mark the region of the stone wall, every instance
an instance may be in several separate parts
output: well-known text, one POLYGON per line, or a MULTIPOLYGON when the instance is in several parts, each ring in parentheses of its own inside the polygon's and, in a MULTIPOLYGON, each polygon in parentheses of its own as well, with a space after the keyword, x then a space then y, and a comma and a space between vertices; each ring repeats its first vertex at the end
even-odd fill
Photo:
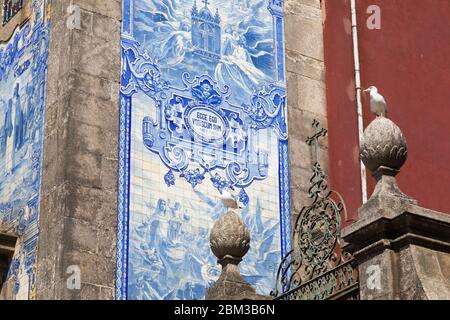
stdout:
MULTIPOLYGON (((312 123, 314 119, 318 120, 323 128, 327 127, 326 95, 325 90, 325 71, 323 47, 323 33, 321 0, 285 0, 285 20, 287 83, 289 127, 289 138, 291 173, 291 187, 292 217, 294 222, 302 207, 309 203, 308 195, 309 181, 313 159, 311 149, 306 143, 307 137, 313 134, 312 123)), ((318 159, 327 174, 328 171, 328 146, 327 139, 322 139, 318 154, 318 159)))
POLYGON ((450 296, 450 254, 429 248, 416 245, 412 245, 397 251, 387 250, 374 258, 363 262, 359 266, 360 274, 361 296, 361 300, 448 300, 450 296), (381 278, 378 285, 373 279, 376 270, 381 270, 381 278), (380 269, 373 269, 374 266, 380 269))
POLYGON ((114 299, 116 226, 117 212, 117 160, 118 138, 118 99, 120 75, 120 60, 121 0, 100 1, 94 0, 52 0, 51 19, 52 23, 51 32, 45 131, 45 151, 43 171, 41 211, 41 237, 39 243, 37 281, 38 299, 114 299), (81 290, 68 290, 66 283, 68 277, 67 268, 73 265, 79 266, 81 273, 81 290), (67 27, 69 5, 77 6, 81 14, 81 29, 72 29, 67 27))

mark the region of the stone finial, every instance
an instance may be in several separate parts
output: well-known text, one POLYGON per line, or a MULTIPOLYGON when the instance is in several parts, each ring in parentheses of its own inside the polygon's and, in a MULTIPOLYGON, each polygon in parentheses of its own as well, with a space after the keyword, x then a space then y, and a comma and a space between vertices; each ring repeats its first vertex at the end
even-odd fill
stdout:
POLYGON ((233 261, 237 264, 241 262, 243 257, 246 255, 250 248, 250 233, 243 222, 235 211, 238 207, 238 202, 228 193, 222 197, 222 201, 227 211, 215 224, 211 232, 210 241, 212 251, 222 265, 227 264, 233 261))
POLYGON ((372 110, 377 116, 375 120, 371 122, 364 132, 360 155, 361 159, 365 165, 372 173, 377 180, 377 184, 374 193, 370 199, 374 198, 378 195, 383 195, 399 197, 404 199, 413 200, 404 194, 398 187, 395 177, 400 171, 401 167, 405 164, 407 157, 408 149, 406 140, 400 128, 383 113, 377 113, 372 110))
POLYGON ((238 265, 250 249, 250 233, 244 223, 236 212, 239 207, 235 198, 227 192, 223 193, 222 202, 227 210, 225 214, 218 219, 214 225, 210 235, 210 243, 212 251, 222 266, 222 272, 217 282, 212 285, 208 290, 205 297, 208 300, 241 300, 245 299, 250 300, 267 299, 256 294, 256 290, 241 277, 238 265))
POLYGON ((407 160, 407 145, 405 137, 398 126, 389 119, 383 116, 378 116, 366 129, 363 136, 363 141, 360 154, 363 162, 369 170, 374 173, 381 167, 389 168, 398 172, 407 160))

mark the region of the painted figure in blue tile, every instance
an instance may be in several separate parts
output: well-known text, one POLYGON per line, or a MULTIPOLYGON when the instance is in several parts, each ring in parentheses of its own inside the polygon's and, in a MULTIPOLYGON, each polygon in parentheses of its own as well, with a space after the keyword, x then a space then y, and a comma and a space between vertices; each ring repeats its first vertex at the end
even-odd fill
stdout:
POLYGON ((167 204, 165 200, 161 199, 159 199, 157 205, 157 206, 153 213, 153 216, 160 217, 165 217, 167 214, 167 204))
POLYGON ((19 84, 17 84, 14 90, 13 100, 12 101, 15 113, 14 130, 14 145, 15 151, 19 151, 23 147, 26 133, 26 123, 24 123, 25 118, 20 96, 19 90, 20 90, 19 84))
POLYGON ((200 102, 211 106, 217 106, 221 104, 222 103, 222 99, 218 92, 214 89, 211 83, 211 82, 206 79, 199 84, 199 85, 192 88, 192 95, 197 98, 200 102))
MULTIPOLYGON (((158 268, 151 273, 158 276, 159 280, 157 288, 161 288, 160 296, 168 288, 174 288, 167 293, 165 299, 202 299, 205 291, 219 275, 220 271, 214 257, 210 254, 209 243, 209 230, 203 227, 191 229, 183 229, 183 221, 189 221, 191 218, 187 210, 183 210, 180 203, 175 202, 173 206, 169 206, 170 217, 166 235, 161 231, 162 223, 153 222, 157 229, 147 230, 157 235, 158 240, 153 242, 156 246, 152 248, 145 245, 141 247, 144 258, 141 268, 145 266, 145 262, 151 260, 158 261, 158 268)), ((259 204, 255 213, 250 213, 248 206, 243 211, 244 222, 252 229, 253 239, 252 244, 254 248, 245 259, 245 265, 242 269, 244 277, 253 284, 268 287, 272 275, 268 276, 267 271, 273 269, 279 258, 279 251, 273 249, 276 232, 278 224, 271 221, 263 221, 261 216, 262 212, 259 204)), ((223 210, 223 206, 217 206, 213 200, 208 198, 203 194, 196 192, 204 199, 208 199, 209 209, 203 212, 209 216, 219 217, 223 210)), ((138 230, 149 224, 145 223, 137 228, 138 230)), ((157 280, 152 277, 152 284, 157 280)), ((199 212, 198 208, 192 210, 199 212)))
POLYGON ((8 145, 10 145, 11 144, 10 139, 12 139, 13 133, 12 110, 12 104, 8 102, 7 104, 4 100, 0 100, 2 113, 3 113, 3 118, 1 130, 2 130, 1 136, 0 147, 0 153, 3 157, 5 156, 8 149, 8 145))
POLYGON ((10 98, 6 104, 2 101, 4 111, 4 116, 1 129, 0 154, 4 157, 5 165, 5 173, 8 174, 12 173, 18 162, 20 157, 19 158, 18 151, 24 146, 27 133, 27 123, 19 92, 19 84, 16 84, 12 98, 10 98))
POLYGON ((9 99, 6 105, 6 110, 4 126, 5 151, 5 173, 10 174, 13 168, 14 136, 14 130, 13 117, 14 119, 13 110, 14 112, 12 101, 13 100, 9 99))
POLYGON ((205 228, 199 227, 194 237, 195 237, 194 242, 192 246, 193 250, 188 250, 186 256, 186 266, 191 276, 194 281, 196 280, 203 285, 211 281, 211 277, 212 278, 219 276, 212 271, 218 268, 214 268, 209 264, 211 259, 209 252, 209 230, 205 228))
MULTIPOLYGON (((214 75, 220 82, 232 85, 233 82, 238 82, 240 87, 245 90, 245 94, 251 94, 260 84, 270 82, 271 80, 266 72, 271 73, 271 65, 256 65, 255 62, 258 62, 258 58, 254 56, 248 47, 247 36, 252 37, 248 34, 241 34, 242 30, 236 30, 236 26, 229 26, 226 33, 224 34, 223 55, 221 61, 216 67, 214 75)), ((260 51, 259 56, 270 55, 269 52, 260 51)))
POLYGON ((229 139, 231 140, 233 148, 236 148, 240 142, 247 140, 247 134, 240 123, 237 121, 238 117, 237 115, 233 113, 228 118, 230 128, 229 139))
POLYGON ((145 271, 138 276, 136 284, 136 290, 138 293, 134 298, 139 300, 154 299, 162 300, 164 297, 162 294, 163 290, 161 285, 159 281, 161 275, 161 271, 164 267, 156 249, 147 249, 144 256, 142 265, 146 265, 145 271))
MULTIPOLYGON (((150 224, 146 222, 136 228, 137 234, 144 237, 144 239, 153 238, 157 234, 156 240, 151 243, 146 241, 140 245, 139 255, 142 259, 143 264, 138 268, 147 268, 146 265, 151 261, 156 266, 143 275, 139 276, 141 281, 152 282, 152 297, 159 296, 165 299, 201 299, 204 287, 204 282, 209 282, 201 276, 205 274, 204 267, 212 257, 208 253, 208 238, 209 234, 207 229, 201 228, 197 231, 184 228, 184 225, 191 219, 187 208, 183 209, 180 203, 176 202, 173 206, 169 205, 168 208, 169 212, 167 225, 163 225, 163 222, 157 220, 157 216, 153 216, 154 221, 150 224), (182 272, 184 278, 191 280, 186 281, 177 277, 182 272), (149 229, 150 225, 158 227, 149 229), (168 287, 173 289, 167 293, 168 287), (162 229, 166 228, 166 234, 162 229), (149 232, 155 235, 148 235, 149 232), (155 245, 152 249, 151 244, 155 245), (161 288, 160 293, 158 288, 161 288)), ((163 200, 159 200, 159 206, 167 202, 163 200)))
POLYGON ((184 126, 184 111, 183 100, 179 97, 175 97, 165 109, 165 116, 167 120, 172 122, 175 127, 176 132, 178 133, 182 133, 185 127, 184 126))
MULTIPOLYGON (((35 92, 35 88, 31 85, 27 85, 25 90, 27 99, 27 110, 26 114, 27 114, 25 122, 31 123, 35 122, 36 111, 36 107, 35 103, 36 99, 34 95, 36 91, 35 92)), ((31 142, 35 140, 35 134, 37 133, 33 129, 31 133, 30 131, 27 136, 31 138, 31 142)))
POLYGON ((154 248, 158 247, 160 239, 166 235, 162 231, 160 227, 161 223, 161 219, 167 216, 167 208, 166 201, 160 199, 150 218, 146 218, 142 224, 136 228, 137 234, 145 240, 145 244, 144 248, 154 248))

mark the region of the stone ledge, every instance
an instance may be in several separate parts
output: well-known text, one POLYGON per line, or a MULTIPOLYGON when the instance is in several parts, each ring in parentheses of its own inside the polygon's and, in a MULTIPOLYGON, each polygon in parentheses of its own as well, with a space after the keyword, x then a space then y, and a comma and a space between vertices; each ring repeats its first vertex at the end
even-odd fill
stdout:
POLYGON ((360 209, 369 213, 368 215, 350 226, 342 230, 342 237, 345 242, 344 248, 355 255, 355 258, 364 260, 368 255, 378 254, 387 248, 396 251, 406 246, 413 244, 433 249, 444 252, 450 253, 450 215, 423 208, 410 203, 404 203, 403 210, 396 213, 390 210, 381 209, 373 212, 374 207, 367 204, 360 209))

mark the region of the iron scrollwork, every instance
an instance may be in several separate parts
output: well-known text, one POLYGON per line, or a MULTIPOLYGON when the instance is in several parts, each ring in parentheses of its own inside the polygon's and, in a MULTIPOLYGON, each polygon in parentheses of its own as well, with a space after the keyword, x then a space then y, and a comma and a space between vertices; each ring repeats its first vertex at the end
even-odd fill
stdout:
MULTIPOLYGON (((316 161, 312 167, 312 175, 308 192, 311 204, 302 208, 294 225, 292 241, 292 249, 283 259, 278 270, 275 288, 271 294, 275 299, 286 300, 317 300, 347 298, 357 298, 358 278, 355 261, 349 253, 342 250, 340 241, 341 217, 347 215, 345 204, 341 195, 337 192, 329 189, 327 179, 320 163, 316 161)), ((307 144, 315 148, 315 159, 317 159, 317 152, 318 140, 327 135, 327 130, 320 127, 319 123, 314 119, 313 126, 317 131, 312 137, 308 137, 307 144)))

